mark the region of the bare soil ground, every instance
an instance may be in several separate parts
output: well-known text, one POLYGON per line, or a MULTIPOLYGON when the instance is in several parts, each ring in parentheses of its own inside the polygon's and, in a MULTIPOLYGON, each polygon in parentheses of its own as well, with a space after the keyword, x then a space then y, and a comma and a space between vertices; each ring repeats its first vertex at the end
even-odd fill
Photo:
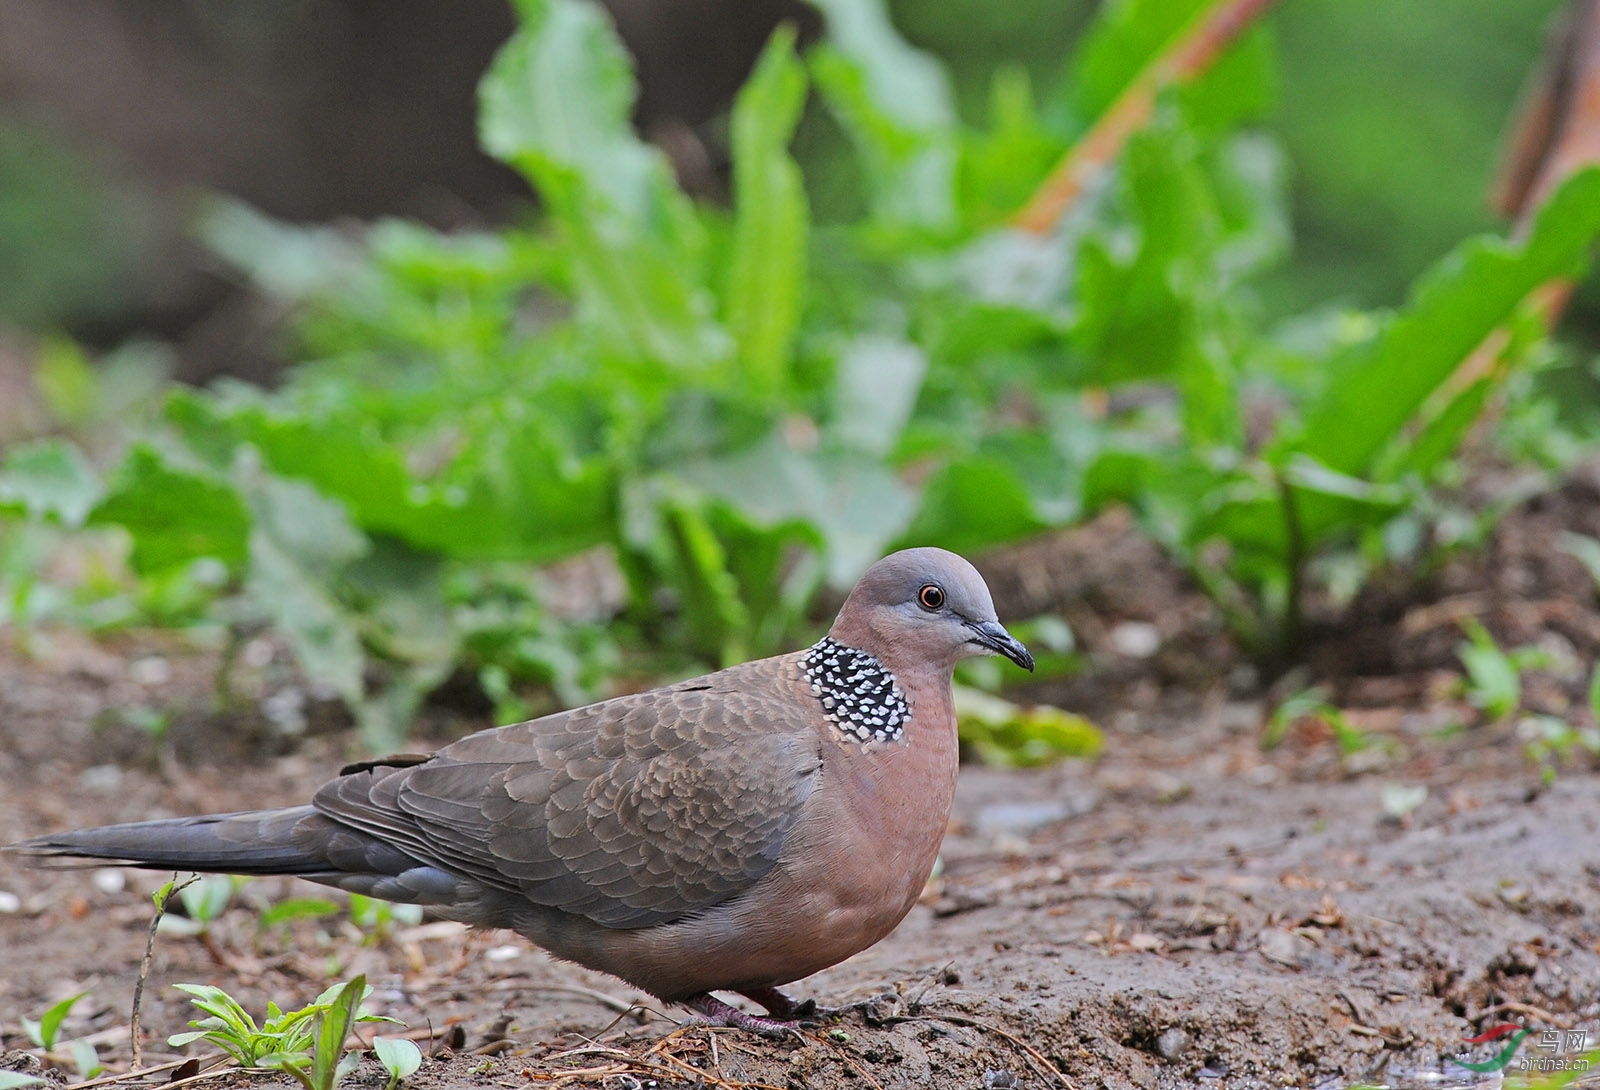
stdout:
MULTIPOLYGON (((1600 1046, 1600 776, 1581 750, 1540 763, 1526 753, 1527 725, 1488 722, 1456 690, 1458 617, 1479 616, 1509 645, 1539 643, 1554 665, 1528 678, 1524 706, 1592 726, 1583 696, 1600 641, 1594 580, 1554 545, 1558 530, 1600 530, 1600 488, 1580 473, 1559 492, 1525 505, 1504 522, 1484 554, 1460 558, 1402 596, 1373 591, 1316 642, 1315 668, 1369 745, 1344 753, 1325 724, 1303 720, 1270 752, 1259 741, 1272 700, 1222 637, 1206 603, 1118 517, 997 559, 987 569, 1005 615, 1060 607, 1094 660, 1089 672, 1029 693, 1091 714, 1109 733, 1103 758, 1026 772, 966 768, 939 875, 903 926, 878 946, 794 988, 827 1004, 881 997, 844 1021, 777 1041, 689 1026, 617 981, 555 962, 514 936, 428 921, 374 938, 337 916, 261 930, 261 905, 325 891, 277 879, 250 882, 205 938, 160 936, 144 1001, 145 1065, 177 1058, 164 1043, 192 1014, 173 982, 217 983, 253 1010, 306 1003, 332 981, 365 971, 377 1010, 403 1020, 437 1052, 408 1085, 441 1088, 538 1086, 1177 1087, 1498 1085, 1450 1059, 1487 1059, 1505 1042, 1462 1044, 1503 1022, 1534 1028, 1508 1069, 1575 1056, 1568 1030, 1600 1046), (1152 654, 1127 637, 1128 623, 1160 637, 1152 654)), ((300 802, 347 757, 347 735, 315 735, 282 754, 259 713, 214 711, 213 655, 147 636, 102 644, 52 632, 28 651, 0 644, 0 843, 71 825, 300 802), (159 746, 120 720, 135 706, 165 709, 173 725, 159 746)), ((0 1051, 29 1047, 20 1024, 63 996, 85 991, 62 1036, 91 1038, 114 1073, 127 1068, 129 1007, 159 874, 27 871, 0 857, 0 1051)), ((288 1085, 282 1077, 216 1075, 223 1084, 288 1085)), ((261 700, 280 682, 269 661, 259 669, 261 700)), ((383 1085, 370 1059, 357 1084, 383 1085)))

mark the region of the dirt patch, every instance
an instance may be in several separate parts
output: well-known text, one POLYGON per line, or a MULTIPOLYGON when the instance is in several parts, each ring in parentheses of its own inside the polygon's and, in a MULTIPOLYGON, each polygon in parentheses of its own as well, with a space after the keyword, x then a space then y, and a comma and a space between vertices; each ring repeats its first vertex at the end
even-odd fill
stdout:
MULTIPOLYGON (((250 882, 205 938, 161 937, 144 1009, 146 1064, 168 1059, 165 1036, 184 1029, 191 1012, 172 982, 218 983, 252 1009, 307 1002, 333 979, 364 971, 376 987, 372 1005, 412 1026, 460 1036, 411 1081, 416 1088, 558 1084, 1009 1087, 1460 1085, 1481 1078, 1448 1058, 1496 1051, 1462 1041, 1501 1022, 1600 1036, 1600 781, 1582 750, 1530 761, 1525 727, 1486 723, 1449 685, 1451 661, 1421 656, 1415 671, 1334 678, 1366 745, 1342 748, 1324 723, 1303 721, 1270 753, 1258 744, 1268 705, 1227 680, 1238 664, 1182 577, 1149 558, 1160 579, 1127 570, 1132 528, 1112 521, 1092 531, 1129 544, 1104 574, 1071 590, 1075 625, 1096 664, 1095 680, 1076 682, 1110 732, 1102 759, 1025 773, 966 768, 940 874, 913 915, 885 942, 793 989, 827 1004, 880 997, 839 1024, 774 1043, 736 1032, 674 1027, 682 1011, 627 1010, 646 998, 616 981, 554 961, 515 937, 427 921, 374 937, 336 916, 262 929, 261 906, 327 891, 278 879, 250 882), (1145 657, 1121 654, 1112 630, 1126 621, 1156 625, 1163 650, 1145 657)), ((79 824, 300 802, 346 758, 347 735, 310 735, 289 746, 260 712, 228 712, 249 730, 216 730, 213 654, 158 640, 98 645, 57 634, 32 654, 0 648, 0 841, 79 824), (180 742, 151 747, 127 709, 164 708, 180 742), (243 735, 242 750, 210 753, 218 737, 243 735)), ((0 1023, 0 1047, 25 1047, 20 1021, 62 996, 86 990, 63 1035, 93 1039, 115 1071, 128 1061, 127 1012, 158 876, 129 872, 27 872, 0 858, 0 1023)), ((1516 640, 1567 639, 1578 666, 1529 681, 1530 698, 1561 703, 1571 718, 1595 650, 1561 625, 1596 608, 1547 554, 1557 529, 1588 529, 1600 500, 1569 491, 1520 513, 1498 534, 1478 590, 1443 581, 1434 597, 1390 610, 1391 637, 1419 610, 1478 593, 1491 626, 1508 633, 1495 605, 1537 622, 1516 640), (1517 564, 1557 575, 1501 587, 1517 564)), ((1064 595, 1050 580, 1083 576, 1048 552, 1032 570, 994 576, 1001 599, 1064 595)), ((269 654, 244 707, 257 708, 276 691, 269 654)), ((1512 1062, 1539 1057, 1537 1032, 1512 1062)), ((282 1078, 232 1076, 237 1082, 284 1085, 282 1078)), ((359 1084, 382 1085, 370 1060, 359 1084)))

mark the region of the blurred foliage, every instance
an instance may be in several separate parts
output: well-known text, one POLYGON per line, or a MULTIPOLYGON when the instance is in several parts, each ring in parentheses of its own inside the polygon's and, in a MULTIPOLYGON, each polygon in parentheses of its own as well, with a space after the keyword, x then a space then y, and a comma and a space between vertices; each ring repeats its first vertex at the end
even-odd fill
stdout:
POLYGON ((1289 275, 1277 280, 1273 297, 1286 310, 1336 296, 1360 305, 1389 305, 1403 297, 1406 284, 1461 235, 1489 229, 1494 223, 1487 198, 1502 151, 1502 135, 1519 92, 1536 68, 1550 24, 1564 6, 1561 0, 1458 0, 1447 5, 1395 3, 1373 0, 1321 3, 1288 1, 1278 5, 1273 22, 1282 57, 1281 94, 1269 124, 1296 165, 1294 193, 1297 253, 1289 275))
POLYGON ((100 320, 116 313, 128 303, 145 250, 163 214, 151 195, 53 129, 0 114, 0 319, 28 328, 45 329, 100 320))
MULTIPOLYGON (((633 132, 631 67, 602 10, 579 0, 519 0, 522 24, 480 85, 482 143, 529 179, 542 209, 527 225, 495 233, 445 235, 394 221, 357 235, 278 225, 239 205, 215 202, 201 227, 211 246, 297 314, 305 360, 275 392, 235 383, 169 393, 154 424, 136 427, 106 474, 61 439, 12 449, 0 469, 0 508, 18 515, 23 537, 85 526, 118 528, 135 588, 121 615, 219 617, 283 631, 308 676, 351 706, 373 746, 396 745, 419 699, 463 664, 505 705, 519 682, 542 681, 569 703, 597 693, 617 665, 616 640, 677 649, 716 665, 794 645, 819 587, 846 588, 875 557, 900 544, 936 544, 971 553, 1126 503, 1217 600, 1238 637, 1263 656, 1293 652, 1304 595, 1330 556, 1380 565, 1426 505, 1481 411, 1548 355, 1525 297, 1551 278, 1579 273, 1600 227, 1600 171, 1571 178, 1519 241, 1471 238, 1434 265, 1396 313, 1317 312, 1278 326, 1263 321, 1253 286, 1289 252, 1283 159, 1272 140, 1239 127, 1267 111, 1275 78, 1269 34, 1254 30, 1195 82, 1169 90, 1114 165, 1048 236, 1015 232, 1005 221, 1139 73, 1216 5, 1197 0, 1123 0, 1105 7, 1059 75, 1038 87, 1021 66, 996 69, 982 120, 963 121, 946 67, 901 38, 877 0, 818 0, 829 33, 802 55, 786 28, 775 33, 732 109, 732 207, 696 203, 681 191, 664 157, 633 132), (862 182, 853 216, 821 217, 790 148, 809 94, 848 141, 862 182), (545 606, 540 566, 599 546, 609 549, 628 581, 620 623, 558 617, 545 606), (1457 379, 1464 359, 1502 328, 1487 364, 1457 379)), ((1071 723, 1023 717, 986 725, 981 739, 1024 760, 1084 742, 1071 723)), ((13 621, 50 612, 31 573, 6 581, 13 621)))

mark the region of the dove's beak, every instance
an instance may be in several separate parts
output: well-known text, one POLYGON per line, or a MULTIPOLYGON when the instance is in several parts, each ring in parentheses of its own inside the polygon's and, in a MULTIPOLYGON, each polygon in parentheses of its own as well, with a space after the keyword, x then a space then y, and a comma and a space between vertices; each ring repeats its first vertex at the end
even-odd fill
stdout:
POLYGON ((975 622, 967 621, 966 626, 972 634, 968 641, 1007 658, 1028 671, 1033 671, 1035 665, 1033 657, 1026 647, 996 621, 975 622))

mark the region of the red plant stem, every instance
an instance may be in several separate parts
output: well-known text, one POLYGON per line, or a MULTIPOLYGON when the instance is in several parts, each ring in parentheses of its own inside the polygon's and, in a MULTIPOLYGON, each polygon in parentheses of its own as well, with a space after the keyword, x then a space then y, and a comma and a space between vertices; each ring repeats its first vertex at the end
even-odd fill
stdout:
POLYGON ((1189 81, 1204 72, 1217 58, 1274 0, 1221 0, 1208 13, 1198 18, 1192 28, 1143 70, 1060 161, 1011 222, 1014 227, 1035 234, 1047 234, 1082 192, 1093 174, 1112 160, 1133 133, 1149 121, 1159 92, 1171 84, 1189 81))

